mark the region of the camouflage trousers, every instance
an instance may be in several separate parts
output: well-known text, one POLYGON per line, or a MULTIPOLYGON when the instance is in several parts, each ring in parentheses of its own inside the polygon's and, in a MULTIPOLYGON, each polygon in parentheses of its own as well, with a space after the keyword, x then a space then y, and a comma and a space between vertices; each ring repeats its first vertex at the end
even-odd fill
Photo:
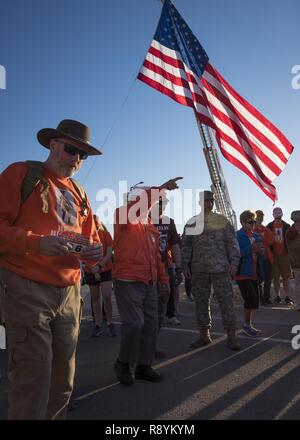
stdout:
POLYGON ((195 301, 197 325, 199 329, 211 329, 211 316, 210 305, 212 293, 212 286, 214 294, 220 306, 224 330, 236 330, 236 319, 234 311, 233 298, 233 291, 231 281, 228 273, 192 273, 192 291, 195 301))

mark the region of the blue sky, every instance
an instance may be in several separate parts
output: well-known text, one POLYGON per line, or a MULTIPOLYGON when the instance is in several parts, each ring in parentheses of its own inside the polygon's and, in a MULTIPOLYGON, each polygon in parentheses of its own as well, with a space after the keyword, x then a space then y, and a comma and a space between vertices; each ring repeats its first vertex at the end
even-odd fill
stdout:
MULTIPOLYGON (((161 10, 161 2, 156 0, 26 0, 3 0, 1 4, 0 29, 0 64, 6 68, 6 90, 0 90, 0 138, 1 146, 0 171, 13 162, 28 159, 45 160, 48 152, 36 141, 36 133, 40 128, 57 126, 60 120, 67 118, 80 120, 90 126, 92 144, 103 148, 104 155, 94 160, 90 157, 76 178, 85 185, 94 210, 100 208, 95 196, 100 188, 110 188, 118 192, 118 180, 127 180, 130 185, 142 180, 147 184, 159 184, 171 177, 184 176, 180 188, 209 188, 210 181, 195 120, 191 109, 180 105, 135 79, 153 37, 161 10)), ((292 67, 300 63, 299 43, 300 39, 300 0, 218 0, 207 2, 196 0, 175 0, 175 5, 209 55, 211 62, 234 88, 257 108, 285 134, 295 147, 295 151, 281 176, 274 181, 279 195, 278 206, 282 206, 287 221, 292 210, 300 209, 299 192, 300 133, 299 129, 300 91, 292 88, 292 67)), ((248 177, 231 165, 220 156, 221 161, 234 208, 238 214, 245 209, 265 209, 266 221, 271 221, 272 203, 248 177)))

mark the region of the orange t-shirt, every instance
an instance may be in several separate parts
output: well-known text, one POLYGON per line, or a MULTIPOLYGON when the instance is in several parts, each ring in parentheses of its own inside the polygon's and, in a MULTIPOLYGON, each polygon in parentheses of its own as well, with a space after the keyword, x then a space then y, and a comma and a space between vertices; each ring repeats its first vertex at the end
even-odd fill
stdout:
MULTIPOLYGON (((113 247, 113 240, 111 235, 104 225, 101 223, 95 222, 98 235, 101 243, 103 247, 103 257, 105 257, 107 252, 108 247, 113 247)), ((100 273, 112 270, 112 260, 110 259, 104 267, 100 272, 100 273)), ((89 267, 85 268, 85 272, 91 272, 89 268, 87 268, 89 267)))
POLYGON ((274 242, 274 236, 271 230, 265 226, 256 224, 254 228, 254 232, 256 232, 261 235, 263 241, 264 247, 265 258, 266 258, 272 263, 274 259, 270 246, 272 246, 274 242))
MULTIPOLYGON (((103 256, 105 256, 107 252, 107 248, 112 247, 113 247, 113 240, 111 235, 108 230, 104 227, 102 225, 102 229, 101 227, 97 230, 99 237, 100 240, 103 246, 103 256)), ((105 266, 101 272, 112 270, 112 260, 110 259, 105 266)))
POLYGON ((99 238, 94 224, 92 211, 89 205, 88 215, 83 217, 80 213, 81 209, 81 199, 69 179, 56 176, 45 166, 44 175, 49 184, 48 191, 43 191, 43 186, 41 182, 37 185, 23 205, 20 206, 21 189, 23 180, 27 172, 28 166, 24 161, 10 165, 0 176, 0 267, 6 268, 22 277, 41 283, 62 287, 77 284, 80 280, 80 263, 78 255, 72 253, 62 256, 45 256, 40 254, 39 244, 42 236, 54 235, 59 232, 78 233, 87 237, 92 237, 95 242, 99 242, 99 238))
POLYGON ((128 214, 129 208, 125 205, 116 209, 114 229, 114 253, 113 278, 122 280, 139 281, 147 284, 151 281, 155 283, 158 279, 162 284, 167 284, 169 280, 165 270, 165 266, 162 262, 159 247, 159 232, 148 218, 148 223, 142 223, 137 220, 134 222, 129 222, 128 214), (124 223, 124 219, 128 221, 124 223))
POLYGON ((274 222, 273 226, 274 242, 273 247, 273 251, 275 256, 281 256, 286 255, 286 252, 284 244, 283 229, 283 224, 282 222, 278 223, 274 222))

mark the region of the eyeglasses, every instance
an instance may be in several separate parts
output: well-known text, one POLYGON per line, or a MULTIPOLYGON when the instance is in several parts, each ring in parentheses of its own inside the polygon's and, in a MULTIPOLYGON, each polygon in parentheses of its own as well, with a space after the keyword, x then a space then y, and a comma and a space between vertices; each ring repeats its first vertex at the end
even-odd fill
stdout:
POLYGON ((248 224, 256 224, 256 222, 257 221, 251 220, 246 223, 248 224))
POLYGON ((72 155, 76 155, 78 154, 80 158, 80 160, 85 160, 88 156, 88 154, 82 150, 81 150, 74 146, 69 144, 64 144, 64 151, 69 154, 72 155))

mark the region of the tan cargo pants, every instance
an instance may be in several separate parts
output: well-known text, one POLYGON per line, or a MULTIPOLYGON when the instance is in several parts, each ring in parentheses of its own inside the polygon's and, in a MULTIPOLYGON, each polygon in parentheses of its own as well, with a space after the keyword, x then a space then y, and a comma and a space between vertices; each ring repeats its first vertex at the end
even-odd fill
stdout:
POLYGON ((75 355, 81 315, 82 303, 80 295, 80 285, 69 286, 64 288, 60 288, 33 282, 4 269, 0 269, 2 304, 7 334, 9 355, 8 376, 11 387, 9 395, 9 405, 8 420, 18 420, 65 419, 68 403, 72 392, 75 372, 75 355))

